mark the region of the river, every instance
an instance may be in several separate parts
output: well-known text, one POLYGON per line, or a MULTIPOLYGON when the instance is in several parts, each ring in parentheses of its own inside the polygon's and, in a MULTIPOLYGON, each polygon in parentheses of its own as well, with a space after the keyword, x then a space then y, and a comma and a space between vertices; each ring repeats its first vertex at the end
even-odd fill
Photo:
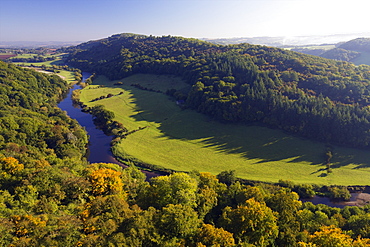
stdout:
MULTIPOLYGON (((105 135, 103 131, 99 129, 97 129, 92 120, 92 115, 81 111, 80 107, 73 104, 72 99, 72 92, 77 89, 80 89, 80 86, 74 85, 72 89, 68 93, 66 98, 61 101, 58 105, 59 108, 67 112, 68 116, 78 121, 80 125, 84 127, 87 132, 89 136, 89 140, 88 161, 91 163, 114 163, 126 168, 126 166, 115 159, 112 154, 110 148, 110 143, 113 137, 105 135)), ((160 175, 154 172, 143 171, 146 175, 148 179, 160 175)), ((82 76, 83 76, 82 81, 84 81, 91 76, 91 74, 83 71, 82 76)))
POLYGON ((363 206, 369 204, 370 197, 370 193, 362 193, 358 192, 356 193, 351 193, 351 197, 349 201, 331 201, 329 197, 315 196, 313 198, 309 199, 303 199, 300 201, 305 202, 311 202, 316 205, 319 204, 323 204, 327 205, 331 207, 343 208, 347 206, 363 206))

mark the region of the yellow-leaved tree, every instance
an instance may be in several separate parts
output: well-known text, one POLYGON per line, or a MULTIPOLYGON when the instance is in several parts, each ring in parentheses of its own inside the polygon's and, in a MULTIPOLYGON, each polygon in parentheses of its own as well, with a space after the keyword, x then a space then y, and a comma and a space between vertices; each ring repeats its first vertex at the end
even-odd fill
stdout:
POLYGON ((97 163, 89 166, 87 169, 89 173, 89 179, 91 183, 94 196, 95 195, 102 195, 117 194, 123 192, 122 169, 118 165, 112 164, 97 163))
POLYGON ((271 209, 263 202, 257 202, 253 197, 245 202, 245 204, 236 208, 226 207, 223 211, 220 221, 221 225, 228 231, 235 234, 234 235, 235 238, 239 243, 244 242, 252 244, 259 246, 267 246, 273 242, 276 238, 278 234, 277 218, 271 209))
POLYGON ((370 246, 370 239, 363 239, 359 236, 355 241, 348 235, 342 232, 342 230, 333 226, 323 226, 320 231, 316 231, 313 235, 310 235, 308 243, 299 242, 299 247, 315 247, 313 246, 322 247, 361 247, 370 246))
POLYGON ((4 158, 0 158, 0 185, 5 188, 8 186, 14 186, 14 183, 18 181, 19 182, 22 178, 22 172, 24 168, 24 165, 20 163, 19 162, 16 158, 10 157, 2 157, 4 158))

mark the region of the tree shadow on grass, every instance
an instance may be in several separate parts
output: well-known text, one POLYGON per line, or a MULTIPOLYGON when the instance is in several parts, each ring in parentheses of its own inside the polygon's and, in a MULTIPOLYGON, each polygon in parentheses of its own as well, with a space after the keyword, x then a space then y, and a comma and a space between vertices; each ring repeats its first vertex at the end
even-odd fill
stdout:
POLYGON ((131 99, 136 105, 136 113, 130 116, 138 121, 146 121, 156 123, 160 125, 158 128, 164 137, 172 139, 177 139, 186 141, 197 142, 201 146, 211 148, 217 152, 232 154, 237 154, 247 159, 255 159, 259 160, 255 164, 275 161, 286 160, 293 163, 303 162, 308 162, 315 165, 323 162, 325 149, 324 144, 316 143, 287 135, 280 131, 258 126, 248 126, 240 124, 222 123, 215 121, 204 115, 188 109, 182 110, 178 107, 174 101, 169 101, 166 95, 155 95, 154 97, 152 92, 143 92, 135 93, 136 88, 131 90, 134 94, 131 99))
POLYGON ((51 65, 55 65, 60 66, 58 65, 62 65, 66 64, 62 61, 64 60, 55 60, 57 61, 53 61, 49 64, 51 65))
POLYGON ((341 148, 336 148, 334 153, 331 167, 332 169, 339 168, 352 164, 356 166, 352 169, 370 168, 370 152, 366 150, 360 149, 347 148, 339 147, 341 148))
MULTIPOLYGON (((204 115, 188 109, 183 110, 177 106, 174 100, 170 100, 166 95, 151 92, 147 92, 139 89, 132 88, 131 90, 134 95, 132 99, 136 106, 136 111, 141 113, 135 113, 131 117, 138 121, 146 121, 159 124, 159 129, 164 137, 172 139, 176 139, 200 143, 200 146, 209 147, 218 152, 229 154, 237 154, 247 159, 255 159, 259 160, 254 164, 277 161, 283 161, 293 163, 305 162, 314 165, 322 165, 325 160, 325 144, 309 140, 288 135, 282 131, 259 126, 249 126, 241 124, 223 123, 215 121, 204 115)), ((370 167, 370 155, 362 150, 340 148, 336 148, 334 153, 332 169, 339 168, 351 164, 355 165, 355 169, 370 167)), ((317 172, 322 171, 321 167, 317 172)))

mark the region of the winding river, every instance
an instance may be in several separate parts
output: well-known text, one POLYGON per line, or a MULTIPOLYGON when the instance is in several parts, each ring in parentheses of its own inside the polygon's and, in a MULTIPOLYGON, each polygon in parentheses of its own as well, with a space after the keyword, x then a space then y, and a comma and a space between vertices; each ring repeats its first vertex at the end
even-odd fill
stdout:
MULTIPOLYGON (((114 163, 126 168, 126 166, 115 159, 110 150, 110 144, 112 137, 105 135, 102 130, 96 128, 94 124, 92 119, 92 115, 82 112, 79 106, 73 105, 72 98, 72 92, 77 89, 81 89, 78 85, 74 85, 74 86, 68 93, 67 97, 58 104, 58 107, 67 112, 70 117, 76 119, 80 125, 84 127, 90 137, 89 142, 90 142, 89 146, 88 161, 91 163, 114 163)), ((329 198, 316 196, 312 199, 302 200, 303 201, 310 201, 314 204, 325 204, 331 207, 337 207, 342 208, 346 206, 354 206, 359 197, 360 193, 352 193, 352 199, 348 202, 334 202, 329 200, 329 198)), ((160 175, 154 172, 143 171, 146 175, 148 179, 160 175)), ((90 73, 82 72, 83 80, 84 81, 92 75, 90 73)))
MULTIPOLYGON (((91 163, 114 163, 126 168, 126 166, 115 159, 112 154, 110 148, 110 144, 112 137, 104 134, 102 130, 96 128, 94 124, 92 119, 92 115, 82 112, 80 107, 73 104, 72 99, 72 92, 77 89, 81 89, 78 85, 74 85, 72 89, 68 93, 67 97, 61 101, 58 105, 59 108, 67 112, 68 116, 78 121, 80 125, 84 127, 87 132, 89 136, 89 140, 88 161, 91 163)), ((155 176, 158 176, 159 174, 153 172, 143 171, 146 175, 148 179, 155 176)), ((84 81, 91 76, 91 74, 83 71, 82 76, 83 76, 82 80, 84 81)))

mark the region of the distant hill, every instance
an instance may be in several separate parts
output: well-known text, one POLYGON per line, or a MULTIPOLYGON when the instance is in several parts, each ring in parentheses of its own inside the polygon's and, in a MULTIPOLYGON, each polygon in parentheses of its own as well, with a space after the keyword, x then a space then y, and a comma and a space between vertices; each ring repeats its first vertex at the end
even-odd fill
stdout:
POLYGON ((301 47, 303 48, 296 47, 291 50, 295 51, 300 52, 307 54, 315 55, 320 56, 326 58, 338 60, 343 61, 353 62, 357 65, 364 64, 370 65, 370 38, 358 38, 351 40, 343 43, 343 42, 338 43, 335 48, 329 49, 322 49, 319 47, 301 47))
POLYGON ((370 65, 370 38, 358 38, 338 45, 338 47, 331 50, 329 50, 319 55, 326 58, 327 58, 344 61, 347 61, 352 62, 358 65, 363 64, 365 64, 370 65))
POLYGON ((361 52, 361 51, 366 52, 370 52, 370 38, 356 38, 358 39, 351 40, 345 43, 340 45, 339 48, 340 48, 352 51, 356 51, 361 52))
POLYGON ((359 52, 348 50, 340 48, 335 48, 330 50, 323 52, 325 53, 320 54, 321 57, 338 60, 343 61, 350 61, 358 57, 361 53, 359 52))
POLYGON ((353 62, 358 65, 361 64, 365 64, 370 65, 370 38, 358 38, 361 37, 369 37, 370 33, 361 33, 356 34, 317 36, 307 36, 285 37, 255 37, 247 38, 243 37, 237 38, 203 39, 204 40, 216 44, 226 45, 233 44, 249 43, 250 44, 271 46, 276 47, 289 49, 298 52, 336 60, 353 62))
POLYGON ((369 37, 370 33, 358 33, 354 34, 346 34, 324 35, 302 36, 294 36, 286 37, 288 36, 272 37, 246 37, 230 38, 208 39, 201 39, 212 43, 225 45, 230 44, 234 44, 247 43, 251 44, 272 46, 276 47, 297 46, 317 45, 326 44, 336 44, 340 42, 346 42, 353 39, 360 37, 369 37))

